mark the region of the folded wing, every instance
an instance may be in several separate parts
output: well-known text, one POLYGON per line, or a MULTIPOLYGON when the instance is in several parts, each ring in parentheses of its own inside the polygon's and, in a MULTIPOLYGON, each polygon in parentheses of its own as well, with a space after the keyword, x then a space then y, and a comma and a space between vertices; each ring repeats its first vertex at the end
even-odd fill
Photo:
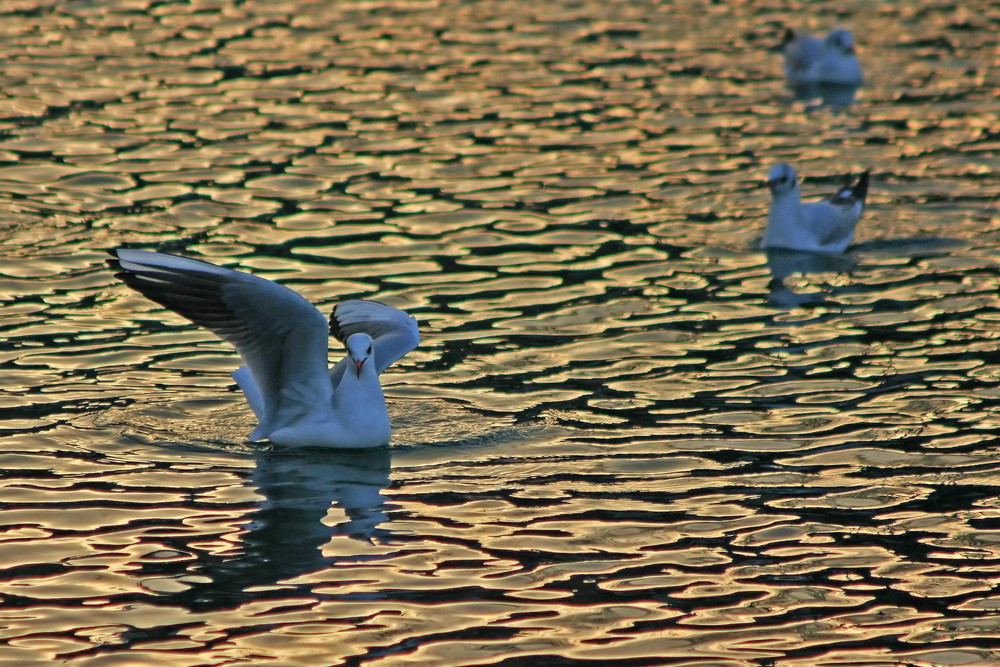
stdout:
POLYGON ((854 229, 864 208, 869 182, 869 171, 865 170, 854 185, 849 183, 832 195, 822 201, 805 205, 804 209, 808 221, 812 227, 817 238, 823 244, 838 244, 842 242, 845 249, 853 237, 854 229))

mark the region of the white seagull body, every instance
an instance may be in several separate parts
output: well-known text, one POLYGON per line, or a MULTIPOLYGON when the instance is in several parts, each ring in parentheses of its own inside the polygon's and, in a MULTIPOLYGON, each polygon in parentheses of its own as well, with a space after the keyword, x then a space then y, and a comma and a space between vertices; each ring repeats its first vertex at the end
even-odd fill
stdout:
POLYGON ((815 76, 816 68, 823 54, 823 41, 807 34, 787 29, 781 51, 784 55, 784 72, 789 83, 793 85, 799 85, 815 83, 815 76))
POLYGON ((847 185, 822 201, 802 204, 797 175, 794 169, 786 163, 779 163, 770 170, 767 184, 770 188, 772 197, 766 229, 761 246, 765 248, 780 248, 812 252, 843 253, 853 240, 855 228, 864 208, 868 188, 869 171, 863 172, 856 183, 847 185))
POLYGON ((205 328, 234 345, 245 365, 232 373, 259 422, 250 437, 253 441, 267 439, 282 447, 361 448, 389 445, 391 427, 378 375, 419 344, 417 321, 402 311, 374 301, 347 300, 336 305, 328 323, 319 310, 293 290, 262 278, 198 260, 149 251, 118 249, 108 261, 128 287, 205 328), (329 333, 346 345, 347 355, 329 370, 327 366, 329 333))
POLYGON ((784 69, 787 80, 793 86, 801 86, 815 84, 831 84, 849 86, 860 86, 863 81, 863 74, 854 50, 854 39, 851 31, 841 28, 833 29, 823 40, 801 33, 796 33, 790 29, 786 33, 782 49, 785 58, 784 69))

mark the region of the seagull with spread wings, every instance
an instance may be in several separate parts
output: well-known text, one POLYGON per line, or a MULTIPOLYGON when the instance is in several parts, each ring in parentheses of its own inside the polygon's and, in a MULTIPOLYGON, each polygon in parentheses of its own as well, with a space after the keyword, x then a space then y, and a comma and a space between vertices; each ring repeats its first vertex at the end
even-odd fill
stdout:
POLYGON ((391 428, 379 375, 419 344, 418 321, 403 311, 375 301, 345 300, 334 308, 329 323, 315 306, 291 289, 265 279, 198 260, 163 253, 119 248, 108 262, 127 286, 232 343, 245 364, 232 373, 259 422, 249 438, 289 447, 363 448, 389 445, 391 428), (331 333, 346 346, 347 355, 328 370, 328 340, 331 333))

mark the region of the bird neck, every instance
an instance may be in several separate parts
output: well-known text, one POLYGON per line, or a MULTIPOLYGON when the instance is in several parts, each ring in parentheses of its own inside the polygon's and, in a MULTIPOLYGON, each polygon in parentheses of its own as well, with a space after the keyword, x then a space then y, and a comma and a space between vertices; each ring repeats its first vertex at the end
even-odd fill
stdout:
POLYGON ((358 374, 352 363, 347 369, 342 380, 336 389, 336 393, 342 397, 347 396, 354 397, 350 400, 368 402, 377 399, 384 403, 384 395, 377 375, 375 372, 373 360, 368 360, 358 374))
POLYGON ((786 216, 791 211, 798 211, 801 207, 801 202, 800 191, 798 187, 774 197, 771 211, 779 211, 786 216))
POLYGON ((764 247, 801 248, 803 243, 808 240, 803 237, 808 235, 800 198, 800 192, 797 187, 793 190, 774 196, 769 210, 768 221, 763 241, 764 247))

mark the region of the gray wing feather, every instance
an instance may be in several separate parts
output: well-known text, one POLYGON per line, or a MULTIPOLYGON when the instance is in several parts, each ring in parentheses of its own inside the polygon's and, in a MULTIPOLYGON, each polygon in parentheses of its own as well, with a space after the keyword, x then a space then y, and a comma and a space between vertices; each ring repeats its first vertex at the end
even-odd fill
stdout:
POLYGON ((121 249, 114 252, 114 259, 107 260, 127 285, 153 301, 208 329, 233 345, 249 369, 263 404, 262 422, 275 416, 279 410, 301 412, 322 403, 324 395, 332 397, 332 389, 326 372, 328 337, 326 320, 314 306, 292 290, 268 280, 193 259, 146 251, 121 249))
POLYGON ((806 204, 803 208, 818 240, 824 244, 832 243, 845 238, 849 240, 853 237, 854 229, 864 209, 868 188, 870 172, 867 170, 860 175, 857 183, 851 184, 848 176, 848 184, 822 201, 806 204))
MULTIPOLYGON (((417 347, 420 340, 417 320, 403 311, 379 302, 366 300, 348 300, 340 303, 333 310, 330 320, 330 330, 334 337, 343 342, 354 333, 366 333, 372 337, 375 349, 376 371, 380 374, 405 355, 417 347)), ((347 365, 342 362, 336 365, 330 374, 336 387, 347 365)))

